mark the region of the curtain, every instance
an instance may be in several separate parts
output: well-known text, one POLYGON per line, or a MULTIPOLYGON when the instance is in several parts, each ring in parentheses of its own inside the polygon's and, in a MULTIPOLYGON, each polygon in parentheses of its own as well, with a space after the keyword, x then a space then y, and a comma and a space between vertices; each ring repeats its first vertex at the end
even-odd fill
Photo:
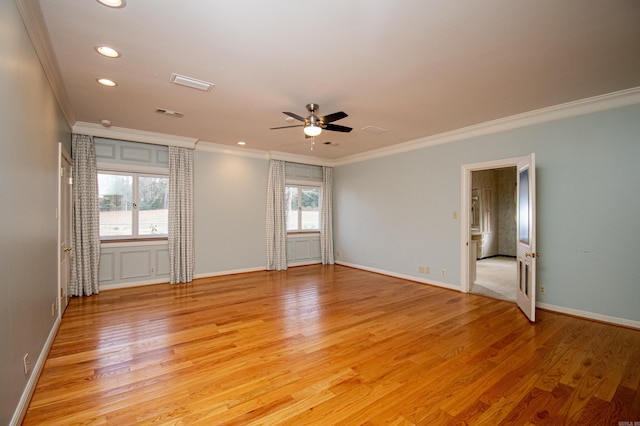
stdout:
POLYGON ((71 278, 69 293, 73 296, 88 296, 99 293, 99 271, 100 249, 99 214, 97 172, 97 166, 94 142, 92 136, 72 134, 72 145, 73 166, 72 175, 73 179, 72 192, 73 201, 72 226, 72 236, 74 253, 72 257, 71 278))
POLYGON ((323 167, 323 185, 321 206, 320 223, 321 258, 323 264, 334 264, 333 230, 332 223, 332 210, 333 198, 332 193, 333 169, 330 167, 323 167))
POLYGON ((287 270, 287 265, 286 212, 285 193, 286 181, 286 170, 284 161, 274 160, 270 160, 269 165, 268 182, 267 189, 266 228, 267 270, 287 270))
POLYGON ((169 178, 168 229, 169 259, 170 265, 169 278, 171 284, 191 282, 194 276, 194 254, 193 183, 193 149, 169 146, 169 178))

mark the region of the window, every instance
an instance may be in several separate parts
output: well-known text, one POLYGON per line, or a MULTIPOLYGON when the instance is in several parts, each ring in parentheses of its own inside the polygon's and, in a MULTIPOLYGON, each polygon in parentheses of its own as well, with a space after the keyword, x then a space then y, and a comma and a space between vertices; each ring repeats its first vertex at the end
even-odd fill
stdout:
POLYGON ((320 197, 320 187, 292 185, 287 185, 285 194, 286 198, 287 218, 287 231, 293 232, 300 231, 319 231, 320 227, 320 211, 319 207, 320 197))
POLYGON ((168 194, 169 180, 168 176, 135 173, 106 172, 100 171, 98 175, 100 236, 103 239, 143 238, 164 237, 168 236, 168 194))

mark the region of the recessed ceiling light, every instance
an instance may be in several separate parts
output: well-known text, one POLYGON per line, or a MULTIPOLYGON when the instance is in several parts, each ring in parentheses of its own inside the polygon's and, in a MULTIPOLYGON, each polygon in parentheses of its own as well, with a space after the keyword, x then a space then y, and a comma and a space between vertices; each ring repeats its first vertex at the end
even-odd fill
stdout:
POLYGON ((246 145, 246 142, 242 141, 238 141, 237 144, 242 146, 246 145))
POLYGON ((117 85, 118 84, 114 81, 109 79, 103 78, 99 78, 101 79, 97 79, 97 82, 102 85, 110 87, 113 87, 117 85))
POLYGON ((100 3, 106 6, 113 8, 122 8, 126 5, 126 1, 124 0, 96 0, 100 3))
POLYGON ((110 47, 106 46, 99 46, 94 49, 98 52, 98 53, 106 57, 112 58, 116 58, 120 57, 120 53, 114 49, 110 47))

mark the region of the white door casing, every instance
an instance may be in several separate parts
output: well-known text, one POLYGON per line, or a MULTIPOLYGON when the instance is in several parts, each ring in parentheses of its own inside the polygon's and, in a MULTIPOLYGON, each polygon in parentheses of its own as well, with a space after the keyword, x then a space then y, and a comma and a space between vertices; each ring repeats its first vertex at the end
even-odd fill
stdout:
POLYGON ((471 287, 475 278, 475 274, 472 268, 475 263, 471 261, 471 257, 475 256, 475 252, 471 252, 472 248, 471 239, 471 224, 472 172, 476 171, 505 168, 506 167, 516 167, 519 162, 529 157, 517 157, 470 164, 466 164, 461 167, 461 181, 462 185, 461 192, 461 210, 460 214, 461 226, 461 291, 467 293, 471 291, 471 287))
POLYGON ((536 287, 536 269, 537 259, 539 255, 536 250, 536 196, 535 155, 531 154, 518 162, 517 171, 517 282, 516 297, 518 305, 531 322, 535 322, 536 287))
POLYGON ((59 167, 58 208, 58 246, 59 268, 58 292, 59 298, 58 305, 59 316, 61 317, 67 307, 69 299, 69 287, 71 276, 71 260, 73 255, 72 236, 72 193, 71 189, 72 181, 72 168, 71 159, 62 146, 62 144, 59 144, 59 167))

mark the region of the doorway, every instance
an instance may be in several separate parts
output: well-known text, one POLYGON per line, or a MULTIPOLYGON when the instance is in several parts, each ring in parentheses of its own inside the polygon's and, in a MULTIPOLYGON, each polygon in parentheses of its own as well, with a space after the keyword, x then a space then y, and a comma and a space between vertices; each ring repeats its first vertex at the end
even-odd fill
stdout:
POLYGON ((59 171, 58 194, 58 257, 59 261, 58 270, 58 315, 61 318, 69 302, 69 292, 68 290, 71 278, 71 263, 73 254, 72 235, 72 162, 71 158, 60 142, 59 147, 59 171))
POLYGON ((517 175, 518 158, 463 165, 462 215, 462 247, 463 251, 462 262, 462 287, 463 291, 509 301, 516 303, 517 271, 517 229, 516 225, 517 175))
POLYGON ((471 172, 471 186, 472 190, 471 209, 471 245, 470 256, 476 255, 476 267, 475 280, 470 281, 470 292, 496 298, 516 302, 516 281, 517 277, 516 264, 516 185, 516 166, 510 166, 501 168, 475 170, 471 172))

